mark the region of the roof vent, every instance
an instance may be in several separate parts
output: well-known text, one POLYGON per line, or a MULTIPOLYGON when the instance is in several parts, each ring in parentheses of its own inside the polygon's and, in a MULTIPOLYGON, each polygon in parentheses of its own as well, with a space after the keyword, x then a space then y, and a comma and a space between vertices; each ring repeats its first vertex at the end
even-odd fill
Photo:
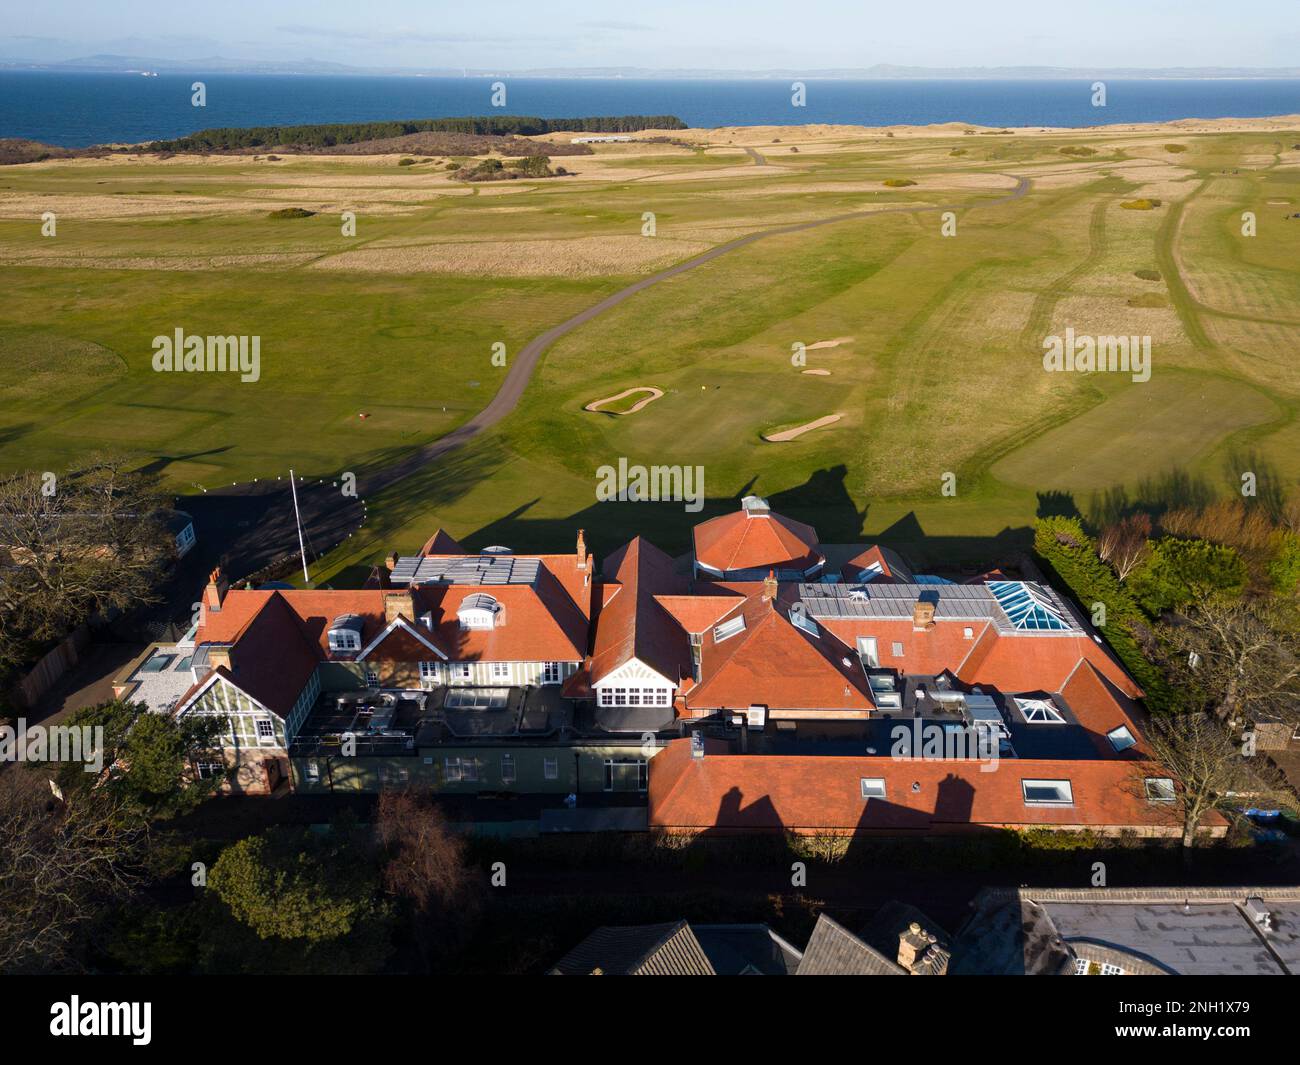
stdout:
POLYGON ((1272 915, 1262 899, 1258 897, 1247 898, 1244 908, 1247 914, 1257 926, 1266 931, 1272 930, 1272 915))

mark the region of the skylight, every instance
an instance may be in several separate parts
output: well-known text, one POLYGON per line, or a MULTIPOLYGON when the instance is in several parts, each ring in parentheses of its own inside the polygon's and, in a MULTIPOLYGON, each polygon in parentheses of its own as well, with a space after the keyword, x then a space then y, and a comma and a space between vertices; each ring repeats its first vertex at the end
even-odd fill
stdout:
POLYGON ((714 627, 713 634, 715 642, 720 642, 745 630, 745 621, 742 614, 722 622, 714 627))
POLYGON ((1016 698, 1016 703, 1026 723, 1049 724, 1056 724, 1065 723, 1065 719, 1052 703, 1044 700, 1034 699, 1024 699, 1016 698))
POLYGON ((1121 725, 1106 733, 1107 737, 1116 752, 1122 751, 1136 745, 1136 740, 1131 731, 1126 725, 1121 725))
POLYGON ((815 637, 820 637, 820 630, 816 622, 810 618, 802 604, 794 604, 790 609, 789 616, 792 623, 801 630, 815 637))
POLYGON ((988 587, 1002 609, 1015 628, 1023 630, 1042 631, 1057 631, 1068 630, 1071 626, 1041 590, 1021 581, 998 581, 988 583, 988 587))
POLYGON ((1073 805, 1072 783, 1067 780, 1047 780, 1023 779, 1022 784, 1023 800, 1027 806, 1073 805))

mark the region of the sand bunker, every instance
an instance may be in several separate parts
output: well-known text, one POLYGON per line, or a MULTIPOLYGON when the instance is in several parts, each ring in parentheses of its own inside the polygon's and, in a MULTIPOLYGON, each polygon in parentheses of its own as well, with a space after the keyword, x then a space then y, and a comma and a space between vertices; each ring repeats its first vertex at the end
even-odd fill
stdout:
POLYGON ((831 371, 826 369, 816 368, 814 369, 806 369, 800 372, 806 375, 825 376, 831 375, 831 371))
POLYGON ((838 412, 818 419, 798 427, 771 434, 762 435, 764 440, 770 442, 785 442, 796 438, 806 433, 837 422, 844 416, 838 412))
POLYGON ((639 386, 626 389, 618 394, 588 403, 583 409, 587 411, 623 415, 631 414, 640 410, 650 403, 664 395, 663 391, 653 386, 639 386), (626 410, 620 411, 602 411, 601 408, 608 404, 618 401, 639 392, 649 393, 645 397, 626 410))
POLYGON ((836 347, 846 343, 850 343, 856 338, 849 336, 845 336, 829 340, 823 340, 807 346, 807 350, 816 350, 836 347))

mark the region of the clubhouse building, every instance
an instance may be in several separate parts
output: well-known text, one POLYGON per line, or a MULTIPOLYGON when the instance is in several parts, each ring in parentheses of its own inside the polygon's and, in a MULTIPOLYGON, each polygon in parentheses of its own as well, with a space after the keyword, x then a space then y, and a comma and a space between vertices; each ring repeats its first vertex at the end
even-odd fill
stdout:
POLYGON ((175 715, 220 714, 230 722, 220 749, 194 767, 199 775, 224 774, 231 790, 248 793, 368 791, 412 785, 475 798, 539 799, 557 831, 619 826, 665 832, 917 833, 1040 827, 1177 836, 1177 784, 1151 758, 1140 729, 1139 689, 1075 606, 1045 583, 999 573, 957 581, 916 573, 896 552, 874 545, 821 545, 814 528, 774 513, 762 499, 748 496, 738 510, 696 526, 691 557, 675 560, 638 536, 597 563, 580 529, 569 554, 529 554, 498 546, 471 553, 440 531, 414 556, 394 555, 359 589, 230 588, 216 571, 205 588, 198 625, 181 645, 157 649, 120 679, 119 694, 175 715))

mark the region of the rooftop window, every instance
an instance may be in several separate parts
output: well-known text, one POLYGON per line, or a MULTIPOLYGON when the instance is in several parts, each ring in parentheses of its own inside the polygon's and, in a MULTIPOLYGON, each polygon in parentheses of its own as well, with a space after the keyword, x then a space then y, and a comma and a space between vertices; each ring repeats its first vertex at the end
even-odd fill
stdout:
POLYGON ((1065 718, 1050 701, 1036 699, 1020 699, 1014 699, 1026 723, 1041 724, 1065 724, 1065 718))
POLYGON ((1022 794, 1026 806, 1064 806, 1073 805, 1072 784, 1067 780, 1025 779, 1022 782, 1022 794))
POLYGON ((989 581, 987 586, 1015 628, 1030 631, 1065 631, 1071 627, 1043 590, 1022 581, 989 581))
POLYGON ((860 778, 861 797, 865 799, 874 798, 884 799, 886 795, 886 783, 884 778, 860 778))
POLYGON ((743 615, 738 615, 720 623, 714 627, 713 632, 714 642, 721 642, 745 630, 745 621, 743 615))
POLYGON ((1122 751, 1135 746, 1137 742, 1130 729, 1125 725, 1120 725, 1106 734, 1109 741, 1116 752, 1122 751))
POLYGON ((1171 778, 1145 778, 1144 783, 1146 797, 1149 803, 1171 803, 1175 801, 1176 795, 1174 783, 1171 778))

